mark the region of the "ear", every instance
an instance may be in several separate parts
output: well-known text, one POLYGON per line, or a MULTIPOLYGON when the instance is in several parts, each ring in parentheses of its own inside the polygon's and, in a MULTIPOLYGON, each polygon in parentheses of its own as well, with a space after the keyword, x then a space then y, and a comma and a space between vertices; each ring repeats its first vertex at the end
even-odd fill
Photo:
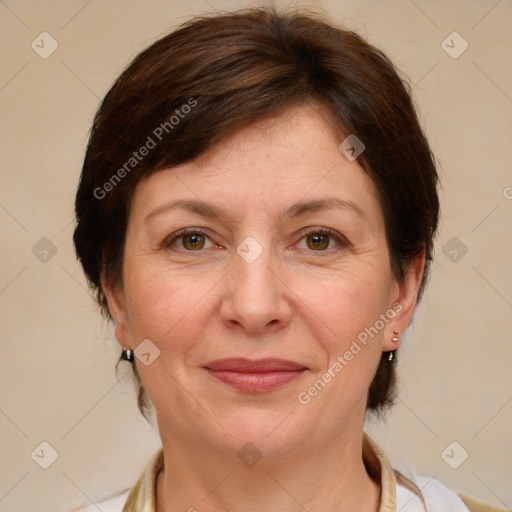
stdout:
POLYGON ((126 300, 122 285, 114 285, 108 281, 103 273, 102 274, 100 280, 102 290, 107 300, 109 311, 114 323, 115 338, 122 347, 133 350, 133 344, 128 325, 128 318, 126 306, 126 300))
POLYGON ((382 347, 384 351, 396 350, 401 345, 401 336, 411 321, 415 310, 419 289, 423 275, 425 259, 425 249, 406 267, 403 282, 396 282, 396 287, 394 291, 393 309, 396 313, 395 317, 387 323, 382 347), (394 330, 399 331, 397 336, 400 341, 393 343, 392 339, 395 335, 394 330))

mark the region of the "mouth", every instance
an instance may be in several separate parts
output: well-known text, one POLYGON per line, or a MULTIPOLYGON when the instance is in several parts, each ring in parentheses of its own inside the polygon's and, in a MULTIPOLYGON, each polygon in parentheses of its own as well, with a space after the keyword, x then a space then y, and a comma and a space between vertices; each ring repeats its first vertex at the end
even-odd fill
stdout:
POLYGON ((294 380, 304 373, 308 368, 296 362, 272 358, 256 360, 252 360, 243 358, 230 358, 211 362, 203 367, 214 377, 224 383, 239 390, 247 392, 264 392, 273 390, 286 384, 294 380))

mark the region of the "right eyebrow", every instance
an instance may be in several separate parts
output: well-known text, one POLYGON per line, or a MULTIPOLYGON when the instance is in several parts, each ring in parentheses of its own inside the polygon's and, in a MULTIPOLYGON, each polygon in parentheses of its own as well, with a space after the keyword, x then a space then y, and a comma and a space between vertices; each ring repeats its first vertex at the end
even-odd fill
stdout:
POLYGON ((158 207, 153 210, 145 217, 144 222, 146 222, 155 217, 165 212, 178 208, 184 209, 192 212, 207 218, 215 219, 216 218, 227 222, 228 216, 224 211, 213 205, 201 201, 189 200, 174 200, 158 207))

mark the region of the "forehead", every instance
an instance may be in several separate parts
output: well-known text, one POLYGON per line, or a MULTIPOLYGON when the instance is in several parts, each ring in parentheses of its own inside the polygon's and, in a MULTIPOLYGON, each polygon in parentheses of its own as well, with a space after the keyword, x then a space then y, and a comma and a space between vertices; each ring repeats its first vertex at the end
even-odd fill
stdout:
POLYGON ((379 216, 378 194, 372 181, 356 160, 350 161, 340 150, 341 137, 323 110, 315 105, 308 105, 291 110, 276 118, 262 120, 227 135, 211 149, 195 160, 173 168, 156 172, 138 184, 133 201, 133 210, 142 215, 173 199, 180 198, 214 203, 220 207, 241 215, 245 212, 280 215, 292 203, 315 200, 334 196, 358 205, 371 217, 379 216))
POLYGON ((194 161, 196 169, 207 169, 210 173, 216 169, 221 171, 236 166, 242 160, 248 165, 243 170, 245 176, 260 172, 268 176, 273 168, 275 175, 284 168, 285 174, 293 176, 293 169, 310 168, 313 172, 323 168, 328 171, 329 160, 333 163, 332 156, 339 157, 338 146, 342 138, 324 106, 312 103, 290 109, 279 116, 260 120, 250 125, 234 131, 226 135, 213 147, 194 161), (269 163, 273 164, 272 168, 267 167, 269 163), (318 159, 322 156, 323 160, 318 159))

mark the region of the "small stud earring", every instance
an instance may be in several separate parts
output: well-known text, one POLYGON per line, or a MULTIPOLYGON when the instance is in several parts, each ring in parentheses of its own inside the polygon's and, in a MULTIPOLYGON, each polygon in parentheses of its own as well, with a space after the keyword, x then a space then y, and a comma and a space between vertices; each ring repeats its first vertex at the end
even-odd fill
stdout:
POLYGON ((123 348, 122 354, 121 357, 124 360, 128 362, 133 363, 134 359, 134 355, 132 350, 127 348, 123 348))
POLYGON ((398 336, 399 332, 396 330, 393 331, 394 335, 392 338, 392 342, 396 343, 399 342, 399 338, 398 336))

